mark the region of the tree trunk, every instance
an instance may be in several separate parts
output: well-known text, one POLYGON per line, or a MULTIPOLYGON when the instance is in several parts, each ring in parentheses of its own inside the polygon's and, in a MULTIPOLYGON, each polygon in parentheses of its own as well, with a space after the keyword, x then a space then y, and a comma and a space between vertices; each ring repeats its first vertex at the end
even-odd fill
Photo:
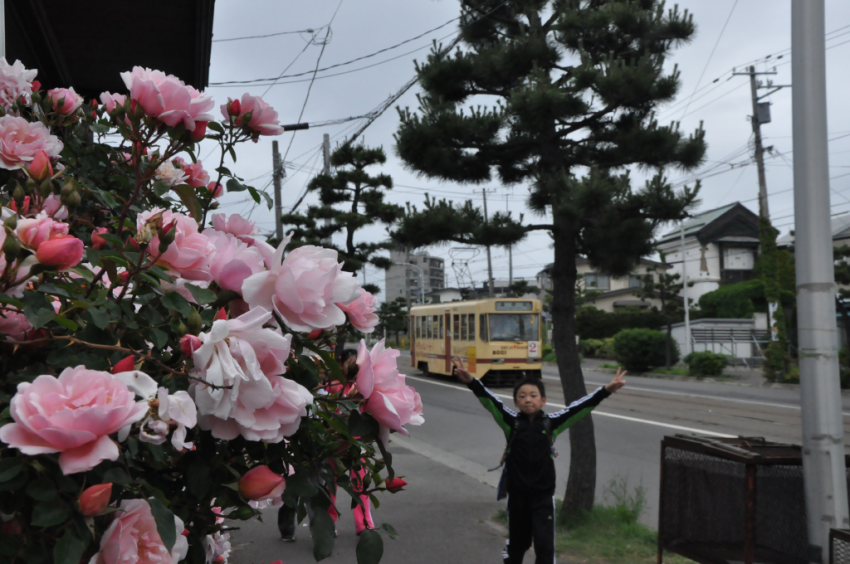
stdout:
MULTIPOLYGON (((569 229, 560 228, 554 232, 554 264, 552 273, 554 290, 551 309, 553 324, 553 347, 556 354, 560 378, 567 404, 586 395, 587 391, 581 369, 575 331, 575 300, 574 291, 577 275, 575 264, 576 255, 575 234, 569 229)), ((592 418, 588 416, 570 428, 570 470, 560 518, 561 523, 566 524, 592 509, 595 495, 596 477, 596 451, 592 418)))

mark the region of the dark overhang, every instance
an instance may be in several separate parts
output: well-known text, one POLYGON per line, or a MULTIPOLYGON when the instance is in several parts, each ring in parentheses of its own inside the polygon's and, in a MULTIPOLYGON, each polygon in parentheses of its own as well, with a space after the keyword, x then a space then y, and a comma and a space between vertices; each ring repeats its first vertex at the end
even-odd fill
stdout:
POLYGON ((127 91, 118 73, 131 70, 133 66, 143 66, 172 74, 201 91, 208 85, 215 0, 147 0, 140 2, 125 0, 87 0, 83 3, 59 0, 5 0, 6 39, 6 59, 11 63, 19 58, 27 68, 38 69, 37 79, 44 88, 72 87, 87 99, 98 96, 103 91, 122 92, 127 91))

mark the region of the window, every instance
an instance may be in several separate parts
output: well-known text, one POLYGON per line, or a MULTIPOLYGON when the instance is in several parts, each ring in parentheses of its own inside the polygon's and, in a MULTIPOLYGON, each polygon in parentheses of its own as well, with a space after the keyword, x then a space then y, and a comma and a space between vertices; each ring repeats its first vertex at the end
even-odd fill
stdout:
POLYGON ((465 341, 468 340, 467 337, 467 314, 466 316, 465 314, 460 316, 461 326, 460 325, 461 335, 461 340, 465 341))
POLYGON ((492 341, 539 341, 539 314, 489 314, 489 331, 492 341))
POLYGON ((595 273, 585 274, 585 285, 587 290, 610 290, 610 279, 607 275, 595 273))
POLYGON ((642 276, 630 275, 629 278, 629 288, 642 288, 644 285, 644 280, 642 276))
POLYGON ((469 321, 468 330, 468 340, 475 341, 475 314, 468 314, 469 321))
POLYGON ((459 318, 459 314, 453 314, 453 340, 460 340, 459 318))
POLYGON ((439 337, 437 338, 443 339, 444 337, 444 315, 439 315, 439 337))
POLYGON ((416 316, 415 319, 415 336, 417 339, 422 337, 421 336, 422 317, 420 316, 416 316))
POLYGON ((480 339, 484 342, 488 342, 489 338, 488 333, 487 314, 479 314, 480 339))
POLYGON ((430 339, 432 338, 432 331, 431 316, 425 316, 425 322, 426 326, 425 331, 425 338, 430 339))

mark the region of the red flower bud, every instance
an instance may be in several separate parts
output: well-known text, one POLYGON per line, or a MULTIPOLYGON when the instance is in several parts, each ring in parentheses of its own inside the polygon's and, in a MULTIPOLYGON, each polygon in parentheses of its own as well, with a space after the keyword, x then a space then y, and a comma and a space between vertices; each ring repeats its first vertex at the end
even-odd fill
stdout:
POLYGON ((190 138, 194 141, 199 141, 204 139, 206 133, 208 122, 202 121, 198 122, 195 122, 195 129, 191 133, 190 138))
POLYGON ((206 187, 208 191, 212 192, 213 198, 217 198, 221 196, 224 192, 223 186, 219 183, 212 181, 206 187))
POLYGON ((38 150, 29 167, 30 176, 36 181, 40 182, 52 176, 53 174, 53 169, 48 155, 42 150, 38 150))
POLYGON ((117 374, 121 372, 127 372, 135 370, 134 357, 133 355, 129 355, 120 361, 115 364, 112 370, 112 374, 117 374))
POLYGON ((316 329, 308 334, 308 338, 312 340, 318 339, 323 333, 323 329, 316 329))
POLYGON ((193 335, 186 335, 180 339, 180 344, 181 350, 184 356, 188 358, 192 357, 193 352, 202 346, 202 343, 199 338, 193 335))
POLYGON ((108 505, 110 500, 112 488, 112 483, 106 483, 89 487, 79 496, 79 505, 81 513, 87 517, 93 517, 98 515, 104 511, 108 505))
POLYGON ((41 88, 41 84, 39 81, 35 80, 31 82, 32 90, 34 92, 38 92, 41 88))
POLYGON ((261 465, 250 470, 240 478, 238 485, 240 493, 247 499, 256 501, 270 498, 279 497, 283 492, 285 488, 285 480, 283 476, 275 473, 266 465, 261 465))
POLYGON ((137 251, 141 250, 140 249, 138 242, 132 237, 128 238, 128 243, 130 247, 137 251))
POLYGON ((216 313, 214 320, 227 320, 227 313, 223 307, 216 313))
POLYGON ((238 99, 230 102, 228 106, 228 111, 229 115, 233 116, 237 116, 241 114, 241 104, 238 99))
POLYGON ((104 227, 99 227, 101 228, 96 228, 91 237, 92 246, 96 249, 102 248, 108 242, 103 238, 98 235, 100 234, 108 232, 108 229, 104 227))
POLYGON ((127 283, 129 278, 129 273, 125 271, 126 272, 122 272, 119 276, 119 285, 124 287, 127 283))
POLYGON ((403 489, 408 483, 403 479, 394 477, 385 481, 385 486, 387 490, 391 493, 395 493, 403 489))
POLYGON ((84 245, 81 240, 69 235, 59 235, 49 240, 42 242, 39 246, 36 252, 36 258, 40 264, 50 266, 55 266, 60 270, 67 270, 77 265, 82 259, 84 251, 84 245))
POLYGON ((0 532, 1 532, 13 535, 19 535, 23 532, 20 523, 14 518, 8 521, 4 522, 0 528, 0 532))

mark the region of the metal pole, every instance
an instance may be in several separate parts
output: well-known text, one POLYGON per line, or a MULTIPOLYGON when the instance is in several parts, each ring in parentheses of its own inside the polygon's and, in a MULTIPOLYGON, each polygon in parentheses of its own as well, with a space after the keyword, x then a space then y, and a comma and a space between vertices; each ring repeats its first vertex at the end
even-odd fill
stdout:
MULTIPOLYGON (((488 294, 490 298, 494 298, 494 283, 492 271, 492 265, 490 245, 486 244, 486 249, 488 268, 488 294)), ((488 223, 488 218, 486 194, 486 189, 482 189, 483 201, 483 205, 485 225, 488 223)))
POLYGON ((5 47, 6 49, 5 8, 5 0, 0 0, 0 56, 4 57, 6 56, 5 47))
MULTIPOLYGON (((509 270, 509 287, 513 285, 513 281, 512 258, 512 245, 508 246, 509 270)), ((508 194, 505 195, 506 201, 506 211, 509 211, 508 194)))
POLYGON ((691 350, 691 338, 689 314, 688 283, 687 276, 686 263, 684 227, 684 220, 680 224, 680 238, 682 262, 683 291, 682 291, 684 306, 685 340, 685 348, 684 355, 690 354, 691 350))
POLYGON ((273 141, 273 173, 274 191, 275 213, 275 231, 277 240, 280 241, 283 239, 282 217, 282 206, 281 183, 282 172, 281 161, 278 145, 278 140, 273 141))
POLYGON ((323 136, 323 143, 322 147, 323 151, 323 171, 325 175, 330 175, 330 139, 329 134, 325 133, 323 136))
POLYGON ((759 214, 766 219, 769 219, 769 214, 767 190, 763 155, 764 151, 762 141, 758 111, 758 86, 756 78, 755 66, 749 66, 749 72, 751 89, 752 107, 753 114, 751 120, 754 137, 755 149, 755 158, 757 166, 759 189, 759 214))
POLYGON ((810 562, 827 562, 829 528, 848 528, 848 505, 838 361, 838 340, 834 299, 835 293, 833 251, 830 226, 830 206, 827 135, 824 0, 792 0, 792 94, 795 221, 799 357, 803 439, 803 465, 810 562))

